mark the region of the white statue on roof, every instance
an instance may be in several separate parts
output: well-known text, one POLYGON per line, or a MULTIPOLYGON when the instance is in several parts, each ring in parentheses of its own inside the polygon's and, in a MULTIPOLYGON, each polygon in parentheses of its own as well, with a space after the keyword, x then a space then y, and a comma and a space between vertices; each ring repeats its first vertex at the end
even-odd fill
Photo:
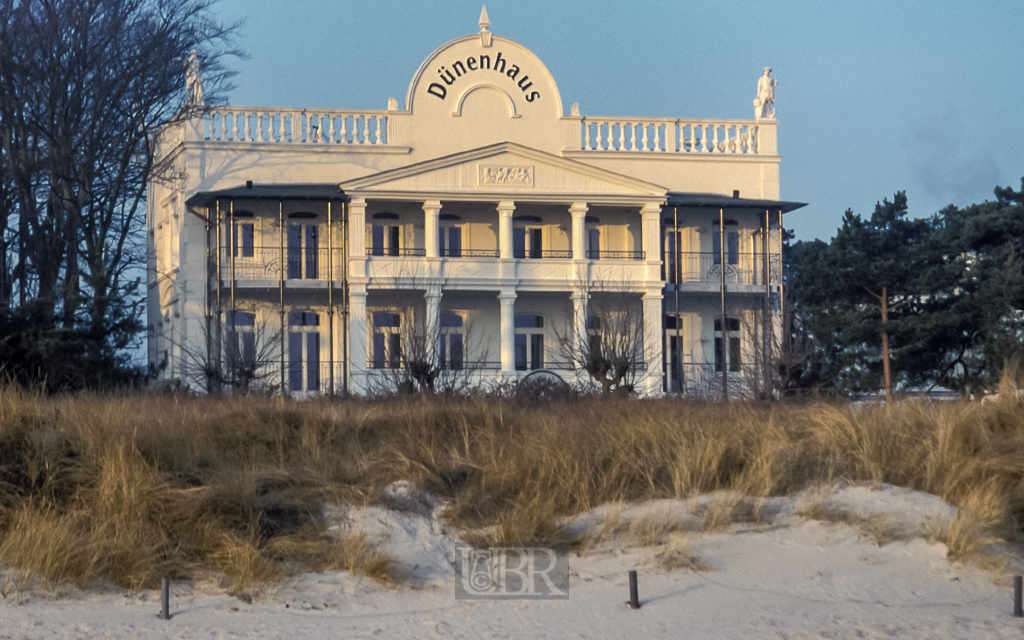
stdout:
POLYGON ((205 106, 203 91, 203 81, 197 50, 193 49, 190 54, 188 59, 185 64, 186 70, 186 106, 205 106))
POLYGON ((763 70, 763 76, 758 80, 757 96, 753 102, 755 110, 755 117, 759 119, 775 119, 774 93, 774 89, 778 84, 778 80, 770 77, 772 67, 765 67, 763 70))

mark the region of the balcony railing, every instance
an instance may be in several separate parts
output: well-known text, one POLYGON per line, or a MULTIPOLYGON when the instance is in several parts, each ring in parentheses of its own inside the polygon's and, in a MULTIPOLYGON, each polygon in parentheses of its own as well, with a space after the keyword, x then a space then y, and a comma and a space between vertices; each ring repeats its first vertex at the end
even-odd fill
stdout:
POLYGON ((447 249, 440 253, 441 257, 456 258, 496 258, 500 257, 500 252, 496 249, 463 249, 459 250, 447 249))
POLYGON ((540 251, 530 250, 517 250, 513 252, 514 258, 519 259, 572 259, 572 250, 544 250, 540 251))
POLYGON ((211 107, 195 120, 195 136, 202 140, 237 142, 342 145, 388 145, 388 113, 384 111, 302 110, 233 107, 211 107))
MULTIPOLYGON (((718 253, 710 252, 682 252, 675 255, 669 253, 665 255, 664 265, 666 281, 670 284, 701 283, 719 283, 724 269, 726 284, 765 285, 764 262, 764 255, 751 253, 727 253, 724 266, 718 253), (679 260, 678 268, 676 264, 676 256, 679 260)), ((771 254, 769 258, 769 276, 771 284, 777 284, 779 273, 779 254, 771 254)))
MULTIPOLYGON (((448 365, 442 370, 451 372, 466 371, 498 371, 502 368, 500 361, 478 361, 464 360, 457 366, 448 365)), ((397 371, 405 368, 405 360, 375 360, 371 357, 367 363, 367 369, 372 370, 386 371, 389 370, 397 371)))
POLYGON ((726 120, 689 120, 658 118, 606 118, 588 116, 581 119, 580 148, 585 151, 610 151, 648 153, 746 155, 769 154, 775 151, 764 148, 772 144, 762 144, 760 139, 761 125, 754 121, 726 120))
MULTIPOLYGON (((340 249, 333 249, 333 255, 329 249, 284 249, 283 262, 281 247, 256 247, 249 250, 240 248, 233 259, 234 276, 235 280, 278 280, 282 277, 286 280, 328 280, 330 264, 333 260, 334 278, 339 279, 345 252, 340 249), (285 269, 282 275, 282 263, 285 269)), ((221 280, 230 280, 232 276, 232 257, 229 251, 223 250, 221 254, 221 280)))
POLYGON ((414 248, 404 247, 398 248, 370 247, 366 249, 366 255, 373 257, 423 257, 427 254, 425 248, 414 248))
POLYGON ((645 257, 645 252, 641 251, 622 251, 588 250, 586 253, 588 259, 595 260, 643 260, 645 257))

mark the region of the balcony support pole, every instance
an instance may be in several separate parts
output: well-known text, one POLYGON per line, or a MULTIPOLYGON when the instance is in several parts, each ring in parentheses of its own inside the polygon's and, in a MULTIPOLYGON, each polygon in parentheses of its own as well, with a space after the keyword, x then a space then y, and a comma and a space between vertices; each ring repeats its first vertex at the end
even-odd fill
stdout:
POLYGON ((723 402, 728 402, 728 394, 729 344, 728 325, 726 313, 726 269, 727 255, 725 249, 724 208, 719 208, 719 231, 720 303, 721 329, 721 355, 720 360, 722 367, 722 396, 723 402))
MULTIPOLYGON (((215 353, 212 362, 215 375, 215 385, 219 392, 219 381, 221 377, 221 357, 222 351, 221 347, 222 331, 222 250, 221 231, 222 225, 219 199, 216 203, 216 239, 217 243, 216 260, 216 332, 213 339, 215 353)), ((208 368, 211 363, 207 362, 208 368)))
POLYGON ((329 362, 328 379, 328 395, 333 396, 335 383, 334 366, 334 300, 333 241, 334 233, 332 211, 332 203, 328 199, 327 206, 327 223, 328 253, 327 257, 328 269, 328 285, 327 289, 328 297, 328 358, 329 362))
POLYGON ((783 348, 788 347, 789 336, 786 321, 786 306, 784 286, 783 251, 783 212, 781 208, 778 211, 778 243, 779 265, 779 280, 778 285, 781 323, 780 342, 783 348))
POLYGON ((343 395, 347 396, 349 391, 348 384, 348 370, 349 366, 348 345, 349 306, 348 285, 348 209, 347 203, 343 202, 342 207, 342 275, 342 354, 343 365, 342 374, 343 379, 342 384, 343 395))
MULTIPOLYGON (((228 244, 230 271, 230 294, 229 312, 231 315, 229 322, 229 333, 232 344, 229 346, 233 361, 237 350, 236 317, 235 319, 236 308, 235 285, 235 248, 238 242, 237 233, 234 221, 234 200, 229 200, 229 240, 228 244)), ((231 361, 231 365, 236 368, 228 373, 233 381, 235 378, 238 362, 231 361)))
POLYGON ((285 235, 286 231, 283 210, 283 201, 279 199, 279 309, 281 333, 281 357, 280 361, 281 373, 281 391, 285 394, 287 387, 287 381, 286 356, 285 351, 288 327, 286 323, 285 306, 285 288, 284 279, 286 266, 285 257, 285 235))
POLYGON ((765 394, 769 399, 772 395, 771 389, 772 371, 772 341, 773 335, 771 319, 771 293, 769 260, 770 248, 769 236, 770 232, 770 210, 766 208, 764 222, 763 245, 763 265, 765 292, 763 305, 764 359, 764 374, 765 394))
POLYGON ((674 207, 673 226, 674 263, 674 278, 675 282, 674 291, 675 336, 676 338, 677 382, 679 394, 684 389, 683 370, 683 357, 680 302, 679 298, 681 277, 681 246, 679 230, 678 207, 674 207))
MULTIPOLYGON (((208 205, 205 209, 206 214, 205 219, 206 244, 205 251, 205 271, 206 281, 204 303, 205 325, 205 333, 206 339, 204 347, 206 352, 205 356, 207 364, 212 361, 212 343, 210 339, 213 329, 211 303, 212 276, 211 261, 211 213, 208 205)), ((211 380, 206 376, 206 390, 208 394, 213 390, 210 388, 211 380)))

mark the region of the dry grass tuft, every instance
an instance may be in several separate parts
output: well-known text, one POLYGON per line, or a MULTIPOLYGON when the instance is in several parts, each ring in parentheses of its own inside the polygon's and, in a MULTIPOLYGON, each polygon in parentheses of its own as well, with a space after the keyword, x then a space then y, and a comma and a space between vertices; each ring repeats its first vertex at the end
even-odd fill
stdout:
POLYGON ((698 557, 692 554, 687 534, 683 532, 673 532, 664 547, 655 557, 656 562, 666 571, 674 571, 683 569, 691 571, 707 571, 711 568, 698 557))
POLYGON ((723 532, 729 525, 737 523, 762 523, 762 501, 747 496, 730 492, 717 494, 702 508, 702 531, 709 533, 723 532))

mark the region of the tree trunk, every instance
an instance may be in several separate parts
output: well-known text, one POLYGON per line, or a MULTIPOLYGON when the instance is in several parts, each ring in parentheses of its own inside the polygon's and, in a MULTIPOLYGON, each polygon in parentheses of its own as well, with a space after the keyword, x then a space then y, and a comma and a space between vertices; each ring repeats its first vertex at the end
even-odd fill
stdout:
POLYGON ((892 400, 892 387, 890 359, 889 339, 887 329, 888 310, 887 287, 882 287, 881 304, 882 328, 881 334, 882 346, 882 357, 886 405, 891 404, 892 400))

